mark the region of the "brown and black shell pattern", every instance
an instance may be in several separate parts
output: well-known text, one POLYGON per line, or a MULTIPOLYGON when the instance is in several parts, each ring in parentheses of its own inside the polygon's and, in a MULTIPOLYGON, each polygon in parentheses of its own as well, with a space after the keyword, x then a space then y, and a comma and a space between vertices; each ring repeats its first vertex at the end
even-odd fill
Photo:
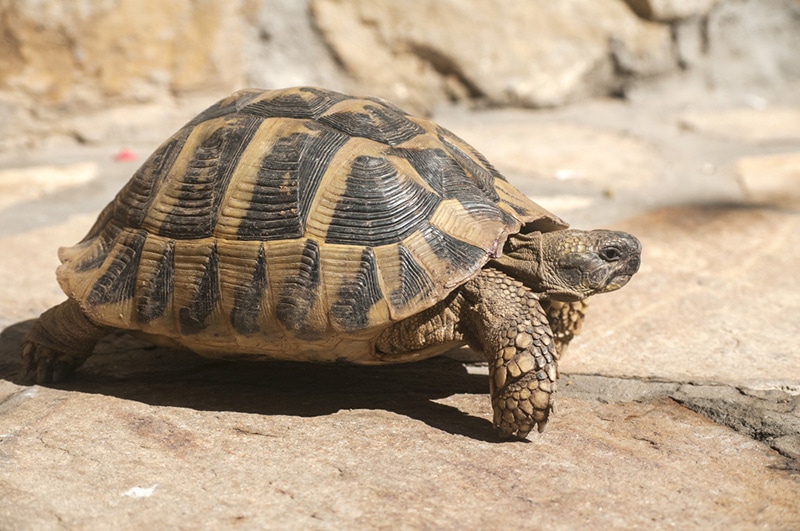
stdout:
POLYGON ((78 245, 60 250, 59 282, 67 295, 78 301, 91 319, 105 325, 141 331, 212 357, 257 357, 327 361, 375 362, 373 342, 384 328, 436 304, 499 253, 508 234, 522 230, 557 230, 566 225, 515 189, 472 147, 431 121, 411 116, 380 99, 353 97, 323 89, 304 87, 273 91, 241 90, 207 109, 160 146, 104 210, 87 236, 78 245))

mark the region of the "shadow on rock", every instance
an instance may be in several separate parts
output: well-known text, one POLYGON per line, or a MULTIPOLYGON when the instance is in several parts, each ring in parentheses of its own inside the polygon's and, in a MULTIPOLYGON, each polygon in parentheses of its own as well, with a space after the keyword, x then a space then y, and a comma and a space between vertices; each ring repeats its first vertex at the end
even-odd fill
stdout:
MULTIPOLYGON (((378 366, 332 365, 285 362, 255 362, 210 360, 188 352, 153 346, 119 330, 101 341, 92 357, 67 381, 47 386, 64 390, 107 395, 157 406, 174 406, 210 411, 231 411, 269 415, 322 416, 349 409, 387 410, 419 420, 437 429, 485 441, 498 441, 490 421, 463 413, 453 407, 433 401, 459 393, 484 394, 489 402, 487 376, 469 374, 461 362, 441 357, 409 364, 378 366)), ((17 384, 21 362, 19 354, 21 343, 34 321, 30 320, 12 325, 0 333, 0 377, 17 384)))

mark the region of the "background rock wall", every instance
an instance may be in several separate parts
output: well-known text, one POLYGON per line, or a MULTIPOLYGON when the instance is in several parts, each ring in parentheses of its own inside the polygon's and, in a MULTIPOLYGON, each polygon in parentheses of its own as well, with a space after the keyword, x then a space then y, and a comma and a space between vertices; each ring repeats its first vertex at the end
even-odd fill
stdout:
POLYGON ((461 103, 491 106, 550 107, 597 95, 628 95, 668 79, 703 90, 757 91, 761 87, 800 81, 800 0, 563 0, 557 3, 544 0, 408 0, 401 3, 388 0, 79 0, 0 0, 0 152, 52 142, 127 140, 143 135, 164 134, 215 98, 242 86, 276 87, 311 84, 385 97, 417 112, 429 112, 435 105, 461 103))

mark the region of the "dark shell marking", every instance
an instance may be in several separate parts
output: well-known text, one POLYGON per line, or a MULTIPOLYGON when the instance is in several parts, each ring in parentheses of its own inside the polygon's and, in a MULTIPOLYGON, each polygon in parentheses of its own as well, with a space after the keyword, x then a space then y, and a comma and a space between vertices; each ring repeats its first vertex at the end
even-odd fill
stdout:
POLYGON ((67 293, 80 302, 91 317, 101 323, 176 338, 191 348, 236 343, 243 349, 298 351, 313 343, 326 348, 339 336, 375 337, 382 328, 433 305, 474 274, 499 250, 508 234, 525 229, 552 230, 566 226, 515 189, 472 147, 436 124, 410 115, 377 99, 360 99, 314 87, 273 91, 242 90, 212 106, 167 140, 144 164, 101 215, 83 242, 62 250, 58 278, 67 293))

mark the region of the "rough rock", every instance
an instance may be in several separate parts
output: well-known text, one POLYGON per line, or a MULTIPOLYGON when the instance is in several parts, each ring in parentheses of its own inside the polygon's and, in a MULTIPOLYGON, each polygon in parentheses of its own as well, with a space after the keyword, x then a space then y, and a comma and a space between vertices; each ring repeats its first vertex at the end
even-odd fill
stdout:
POLYGON ((758 440, 765 441, 782 453, 795 459, 800 459, 800 446, 796 445, 796 436, 800 435, 800 385, 784 386, 789 392, 775 388, 760 392, 754 389, 715 385, 700 385, 684 384, 671 396, 680 403, 721 424, 727 425, 758 440))
POLYGON ((317 85, 339 90, 355 88, 332 57, 319 34, 309 13, 310 0, 245 0, 241 15, 245 18, 247 39, 243 50, 247 82, 250 87, 277 88, 304 85, 317 85))
POLYGON ((41 144, 44 135, 67 134, 87 143, 112 138, 129 141, 199 110, 193 107, 187 114, 179 111, 184 101, 200 93, 207 101, 246 86, 278 87, 302 84, 317 84, 344 89, 348 88, 342 74, 312 26, 307 1, 289 0, 178 0, 167 3, 149 0, 70 2, 23 0, 0 4, 0 57, 5 58, 0 74, 0 151, 41 144))
POLYGON ((800 382, 765 381, 745 387, 717 384, 698 384, 631 378, 620 378, 587 374, 572 374, 565 376, 559 391, 562 396, 586 400, 597 400, 603 403, 651 402, 660 398, 669 397, 719 423, 767 444, 785 456, 800 460, 800 382))
POLYGON ((189 0, 166 3, 148 0, 122 0, 84 3, 41 2, 27 1, 8 3, 3 9, 5 38, 0 43, 0 53, 5 59, 5 66, 0 74, 0 86, 24 86, 26 91, 40 103, 89 104, 99 98, 114 98, 148 100, 162 95, 164 87, 176 92, 189 91, 221 83, 226 91, 241 79, 241 60, 236 50, 241 44, 241 31, 225 25, 232 20, 232 12, 238 9, 238 2, 211 1, 201 3, 189 0))
POLYGON ((620 82, 615 73, 615 66, 631 72, 648 74, 666 71, 675 66, 668 28, 639 21, 619 0, 546 2, 517 0, 489 5, 481 2, 448 0, 434 3, 417 0, 406 2, 346 0, 314 0, 312 5, 315 21, 329 45, 348 72, 367 90, 417 108, 441 101, 480 98, 494 104, 515 104, 529 106, 553 106, 590 94, 606 93, 616 90, 620 82))
POLYGON ((629 0, 663 22, 639 19, 623 0, 511 1, 488 7, 478 0, 427 2, 423 0, 404 2, 348 0, 177 0, 168 4, 151 0, 109 0, 65 3, 54 0, 22 0, 0 3, 0 56, 5 60, 0 75, 0 153, 56 143, 74 145, 75 140, 91 142, 101 138, 138 138, 161 123, 196 113, 193 97, 216 98, 243 86, 275 87, 306 84, 386 97, 418 112, 431 112, 437 104, 455 101, 481 105, 552 106, 599 94, 613 94, 633 98, 646 94, 656 99, 688 89, 685 101, 693 103, 698 93, 724 93, 760 101, 764 93, 781 89, 790 100, 800 86, 800 62, 795 51, 800 45, 800 10, 796 0, 721 0, 690 3, 682 0, 629 0), (128 112, 141 104, 142 113, 128 112))
POLYGON ((710 85, 715 88, 727 87, 736 91, 758 91, 766 85, 779 85, 800 80, 800 63, 797 52, 800 47, 800 4, 795 0, 741 0, 720 2, 709 15, 705 31, 707 54, 700 71, 710 85))

